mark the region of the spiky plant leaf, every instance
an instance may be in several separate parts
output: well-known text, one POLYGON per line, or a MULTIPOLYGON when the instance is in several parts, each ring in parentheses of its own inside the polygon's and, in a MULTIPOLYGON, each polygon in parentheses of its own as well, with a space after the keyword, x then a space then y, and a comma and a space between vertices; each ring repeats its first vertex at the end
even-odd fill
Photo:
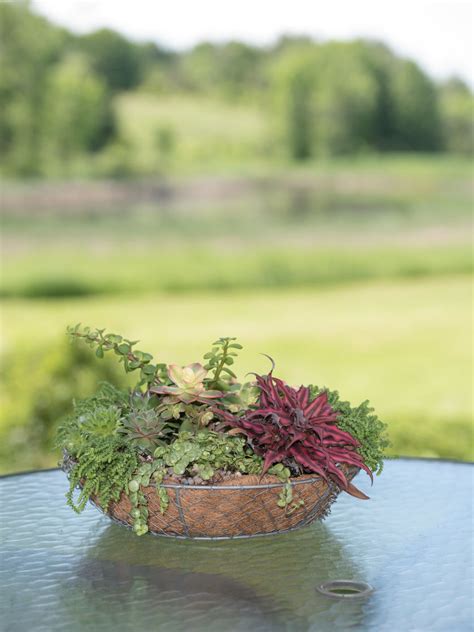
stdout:
POLYGON ((357 451, 359 443, 352 435, 337 426, 338 415, 328 402, 327 392, 323 392, 313 398, 308 387, 302 386, 298 389, 292 388, 280 379, 273 377, 272 372, 264 376, 256 375, 256 380, 260 393, 256 408, 245 411, 243 415, 235 415, 227 411, 215 408, 214 412, 229 426, 245 434, 253 450, 264 458, 263 474, 275 463, 283 463, 291 467, 294 471, 316 473, 326 479, 330 478, 348 493, 359 498, 368 498, 347 480, 339 465, 343 464, 356 466, 366 471, 372 479, 372 473, 357 451))

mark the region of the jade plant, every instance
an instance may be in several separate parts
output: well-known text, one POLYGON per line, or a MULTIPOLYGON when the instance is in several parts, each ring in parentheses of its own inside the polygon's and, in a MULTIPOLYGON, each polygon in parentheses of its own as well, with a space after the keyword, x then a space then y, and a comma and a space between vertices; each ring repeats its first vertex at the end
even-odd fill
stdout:
POLYGON ((241 385, 231 367, 242 347, 234 338, 218 338, 202 360, 182 367, 176 364, 155 363, 152 355, 136 349, 137 342, 97 329, 83 328, 78 325, 67 330, 71 340, 81 340, 94 349, 99 359, 108 351, 116 354, 127 372, 138 372, 137 384, 127 392, 103 383, 94 397, 75 403, 73 414, 64 419, 58 431, 57 445, 64 453, 63 464, 69 470, 70 488, 67 497, 69 505, 80 512, 90 498, 105 510, 124 495, 130 500, 134 531, 140 536, 148 531, 147 486, 155 486, 162 514, 168 510, 170 500, 164 482, 199 485, 213 484, 244 475, 277 477, 282 485, 277 505, 288 515, 302 505, 302 499, 294 502, 292 481, 300 475, 314 474, 354 496, 363 499, 368 497, 353 485, 346 475, 349 467, 364 470, 370 477, 382 471, 384 449, 388 446, 384 425, 365 402, 356 408, 340 400, 338 392, 313 386, 292 387, 273 375, 275 364, 267 375, 252 374, 255 378, 241 385))

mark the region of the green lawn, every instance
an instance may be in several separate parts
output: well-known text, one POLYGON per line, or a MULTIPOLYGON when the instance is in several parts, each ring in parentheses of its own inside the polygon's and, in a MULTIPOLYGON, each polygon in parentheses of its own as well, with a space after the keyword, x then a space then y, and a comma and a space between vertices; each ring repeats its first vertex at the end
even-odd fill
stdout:
MULTIPOLYGON (((472 202, 471 168, 468 161, 449 157, 385 156, 376 161, 370 157, 350 162, 342 160, 293 168, 278 176, 278 168, 267 178, 255 175, 244 178, 204 178, 170 182, 170 196, 134 202, 135 187, 122 205, 102 206, 96 189, 84 185, 81 198, 72 207, 50 206, 45 201, 36 208, 35 189, 24 188, 27 194, 25 205, 5 210, 2 225, 4 256, 1 297, 51 297, 126 292, 161 291, 174 292, 316 286, 354 281, 462 274, 471 270, 470 213, 472 202)), ((21 200, 22 188, 6 190, 21 200)))
POLYGON ((472 459, 470 322, 471 286, 469 276, 383 281, 339 287, 192 294, 101 297, 50 301, 9 300, 2 305, 4 350, 18 352, 55 342, 68 324, 78 322, 111 329, 142 341, 140 347, 151 352, 162 361, 189 362, 200 358, 218 335, 237 335, 245 347, 238 368, 241 376, 251 369, 264 371, 269 363, 258 354, 265 351, 275 358, 279 375, 294 384, 312 382, 338 389, 346 397, 354 402, 369 398, 383 419, 388 422, 393 443, 392 453, 472 459))
POLYGON ((250 248, 241 244, 226 248, 213 247, 203 248, 161 246, 156 255, 151 252, 127 247, 99 250, 86 256, 83 249, 73 250, 57 246, 51 249, 43 248, 17 258, 16 263, 5 270, 1 292, 4 297, 45 297, 127 293, 134 294, 153 290, 177 293, 216 290, 238 290, 260 288, 279 288, 322 286, 376 279, 388 279, 468 274, 472 269, 471 247, 464 243, 442 246, 388 246, 381 248, 372 244, 318 245, 310 246, 303 242, 299 248, 279 247, 271 249, 265 246, 250 248))
MULTIPOLYGON (((241 178, 226 165, 213 177, 169 180, 173 195, 134 201, 141 184, 133 183, 122 205, 100 203, 110 183, 83 184, 81 196, 68 205, 71 194, 66 182, 43 189, 41 184, 10 184, 4 191, 21 203, 6 208, 2 224, 2 374, 0 378, 5 400, 0 426, 0 469, 12 469, 15 446, 23 446, 23 468, 55 464, 48 447, 55 423, 77 393, 87 395, 103 375, 59 346, 66 325, 78 322, 105 327, 139 340, 164 362, 198 360, 217 335, 237 335, 245 346, 239 375, 251 369, 265 370, 266 362, 258 352, 274 355, 280 374, 292 383, 315 382, 337 389, 354 403, 368 397, 390 425, 394 453, 472 459, 471 404, 471 277, 470 212, 472 204, 471 165, 467 160, 444 156, 366 156, 353 160, 322 161, 288 169, 273 164, 260 171, 240 159, 241 178), (58 191, 65 205, 50 203, 47 196, 58 191), (8 425, 14 426, 7 442, 2 435, 8 425)), ((153 160, 140 145, 152 142, 147 132, 164 120, 189 129, 189 143, 205 144, 213 120, 197 108, 184 114, 181 104, 142 96, 122 99, 139 159, 153 160)), ((254 115, 235 105, 246 128, 244 142, 262 139, 254 115)), ((216 112, 215 128, 227 133, 230 146, 239 139, 233 128, 228 131, 216 112)))

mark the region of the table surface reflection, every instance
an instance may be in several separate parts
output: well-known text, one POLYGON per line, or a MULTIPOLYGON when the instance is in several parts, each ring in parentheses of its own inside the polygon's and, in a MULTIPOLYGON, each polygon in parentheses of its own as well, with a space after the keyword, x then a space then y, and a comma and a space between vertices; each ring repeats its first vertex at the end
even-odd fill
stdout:
POLYGON ((5 632, 36 631, 158 630, 162 632, 307 631, 359 630, 364 631, 460 631, 472 629, 472 517, 473 465, 452 462, 402 459, 387 461, 383 475, 376 478, 373 488, 365 475, 358 474, 357 485, 372 497, 365 503, 342 493, 326 521, 288 534, 234 541, 183 541, 147 535, 139 538, 126 528, 114 524, 90 505, 80 517, 65 505, 66 475, 56 470, 0 478, 2 562, 0 571, 1 581, 0 629, 5 632), (376 590, 365 600, 329 600, 316 591, 316 585, 335 578, 369 582, 376 590))

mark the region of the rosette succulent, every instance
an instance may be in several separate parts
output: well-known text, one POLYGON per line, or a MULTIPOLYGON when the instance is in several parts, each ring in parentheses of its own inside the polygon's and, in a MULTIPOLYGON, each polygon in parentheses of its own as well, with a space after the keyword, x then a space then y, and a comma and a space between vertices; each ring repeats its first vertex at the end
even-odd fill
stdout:
POLYGON ((208 372, 200 363, 194 363, 184 367, 180 367, 174 363, 168 366, 168 376, 174 385, 169 386, 162 384, 150 387, 150 392, 160 395, 164 395, 169 396, 169 402, 181 402, 186 404, 190 404, 195 402, 207 404, 212 404, 214 400, 224 395, 221 391, 215 390, 207 390, 204 381, 208 372))
POLYGON ((257 384, 260 390, 260 396, 256 408, 249 409, 241 416, 231 414, 227 411, 215 409, 215 414, 224 420, 225 424, 243 433, 247 438, 254 452, 264 458, 263 474, 275 463, 283 463, 300 473, 305 471, 316 473, 326 479, 330 478, 349 494, 365 499, 368 497, 349 482, 338 464, 345 464, 355 466, 366 471, 372 479, 372 472, 366 465, 357 450, 359 443, 352 435, 337 426, 337 414, 328 403, 327 393, 323 392, 312 400, 309 388, 302 386, 298 389, 292 388, 280 379, 274 377, 271 372, 265 376, 256 376, 257 384))
POLYGON ((155 408, 149 398, 137 396, 132 399, 131 408, 121 420, 121 424, 119 431, 125 438, 142 449, 147 450, 154 449, 156 446, 169 440, 176 431, 178 424, 172 417, 167 419, 160 415, 159 409, 155 408))

